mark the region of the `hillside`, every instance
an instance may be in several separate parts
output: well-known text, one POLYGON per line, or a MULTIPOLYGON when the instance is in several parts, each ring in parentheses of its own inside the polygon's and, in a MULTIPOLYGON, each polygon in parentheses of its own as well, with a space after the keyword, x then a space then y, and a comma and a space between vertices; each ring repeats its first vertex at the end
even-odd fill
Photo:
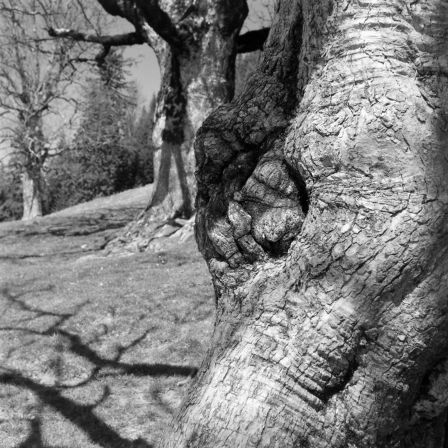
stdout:
POLYGON ((13 222, 0 224, 0 426, 1 448, 151 448, 156 446, 171 417, 179 405, 207 350, 214 315, 213 290, 206 266, 192 238, 182 243, 178 238, 161 237, 152 251, 106 257, 101 249, 117 232, 146 206, 150 186, 107 197, 64 210, 31 223, 13 222))
POLYGON ((122 228, 143 210, 146 206, 152 190, 152 184, 111 196, 97 199, 68 208, 36 220, 29 222, 16 221, 0 223, 0 258, 19 258, 35 256, 74 254, 81 252, 95 252, 102 249, 108 240, 115 236, 118 229, 122 228), (32 244, 22 244, 28 240, 32 244))

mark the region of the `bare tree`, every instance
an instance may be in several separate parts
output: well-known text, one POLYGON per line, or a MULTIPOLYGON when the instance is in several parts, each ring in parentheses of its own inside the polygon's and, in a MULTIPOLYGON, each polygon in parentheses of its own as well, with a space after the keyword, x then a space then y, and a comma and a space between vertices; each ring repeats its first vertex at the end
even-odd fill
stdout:
POLYGON ((46 28, 71 23, 81 23, 79 5, 65 0, 1 0, 0 5, 0 110, 4 124, 2 136, 20 155, 23 188, 24 220, 32 219, 42 215, 41 197, 43 169, 50 154, 51 142, 46 132, 46 124, 51 124, 52 129, 61 123, 61 112, 63 103, 69 102, 73 93, 70 89, 75 81, 79 70, 76 63, 91 60, 90 50, 91 46, 72 41, 57 41, 48 37, 46 28))
POLYGON ((195 164, 192 146, 196 132, 205 117, 215 108, 231 100, 234 94, 235 58, 238 53, 260 50, 268 34, 268 28, 249 31, 240 36, 240 31, 248 11, 246 0, 220 0, 208 2, 172 0, 163 1, 115 0, 97 0, 109 14, 124 18, 135 27, 135 32, 116 35, 99 35, 95 33, 81 33, 74 29, 50 29, 51 35, 85 41, 95 41, 104 46, 105 53, 112 45, 146 43, 154 49, 160 63, 162 75, 162 86, 158 98, 156 123, 153 139, 159 149, 155 155, 155 189, 146 211, 126 233, 128 242, 136 244, 140 250, 145 248, 154 229, 162 222, 179 217, 188 218, 195 212, 194 200, 196 189, 194 176, 195 164))

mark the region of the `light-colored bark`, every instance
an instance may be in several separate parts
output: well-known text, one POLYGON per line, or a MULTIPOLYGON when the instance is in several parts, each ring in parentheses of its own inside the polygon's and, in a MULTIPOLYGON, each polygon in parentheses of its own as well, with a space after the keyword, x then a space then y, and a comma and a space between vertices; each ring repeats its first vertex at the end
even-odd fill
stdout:
POLYGON ((448 404, 448 157, 448 3, 438 0, 415 1, 283 0, 278 5, 275 22, 258 70, 237 102, 219 108, 206 120, 197 137, 198 183, 197 240, 212 272, 216 292, 217 314, 212 347, 192 388, 162 445, 166 448, 196 447, 263 448, 445 447, 448 441, 445 435, 448 404))
POLYGON ((41 188, 40 184, 41 182, 41 178, 40 174, 37 176, 33 173, 26 170, 22 174, 23 207, 23 214, 22 221, 31 220, 42 216, 42 211, 41 188))

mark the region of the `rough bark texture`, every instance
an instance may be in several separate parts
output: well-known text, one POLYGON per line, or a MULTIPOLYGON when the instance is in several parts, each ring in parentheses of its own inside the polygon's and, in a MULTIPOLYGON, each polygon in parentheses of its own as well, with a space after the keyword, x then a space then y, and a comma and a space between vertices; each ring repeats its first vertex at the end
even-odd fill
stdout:
MULTIPOLYGON (((157 118, 153 139, 159 149, 155 154, 154 166, 156 187, 147 209, 127 230, 119 242, 127 241, 143 250, 155 228, 163 221, 191 217, 194 211, 194 199, 196 192, 194 177, 195 169, 193 143, 195 134, 205 117, 216 107, 232 99, 234 90, 234 75, 238 36, 247 13, 247 5, 245 0, 198 1, 170 0, 160 2, 160 6, 172 24, 176 24, 176 36, 162 42, 160 36, 167 36, 172 31, 160 29, 161 24, 156 24, 150 8, 147 12, 144 2, 130 1, 122 3, 135 3, 137 12, 138 20, 144 22, 143 30, 148 31, 148 42, 153 46, 159 58, 162 74, 162 84, 158 99, 157 118), (154 30, 160 34, 154 37, 154 30), (149 32, 149 26, 154 29, 149 32)), ((133 16, 129 13, 125 17, 131 20, 133 16)))
POLYGON ((163 447, 301 448, 396 447, 409 448, 446 447, 445 431, 448 402, 448 214, 448 2, 437 0, 362 0, 281 0, 261 63, 240 98, 214 112, 205 122, 197 136, 198 188, 197 240, 212 272, 216 292, 217 314, 212 347, 189 394, 167 435, 163 447))

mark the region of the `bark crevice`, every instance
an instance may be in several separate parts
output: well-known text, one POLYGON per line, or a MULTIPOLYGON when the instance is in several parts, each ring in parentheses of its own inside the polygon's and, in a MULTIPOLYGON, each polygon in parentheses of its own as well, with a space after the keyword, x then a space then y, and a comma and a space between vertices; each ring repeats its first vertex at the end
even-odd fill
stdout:
MULTIPOLYGON (((297 77, 299 69, 299 59, 303 30, 303 19, 301 13, 293 16, 288 32, 289 42, 280 58, 278 53, 270 54, 269 49, 260 64, 260 74, 236 101, 219 109, 204 122, 198 134, 195 146, 198 169, 197 173, 198 191, 196 206, 199 211, 197 218, 197 239, 200 249, 207 260, 215 259, 219 261, 225 260, 231 267, 284 256, 300 230, 309 206, 309 199, 304 179, 286 160, 284 155, 285 137, 289 122, 298 103, 297 77), (260 101, 260 95, 271 88, 273 92, 272 102, 267 105, 260 101), (248 108, 244 101, 249 98, 251 103, 248 108)), ((275 31, 271 39, 278 38, 275 31)))
POLYGON ((348 367, 343 377, 340 382, 331 386, 325 387, 323 392, 320 397, 323 402, 326 403, 334 396, 345 390, 348 384, 349 384, 358 368, 359 364, 355 356, 354 358, 348 361, 348 367))

